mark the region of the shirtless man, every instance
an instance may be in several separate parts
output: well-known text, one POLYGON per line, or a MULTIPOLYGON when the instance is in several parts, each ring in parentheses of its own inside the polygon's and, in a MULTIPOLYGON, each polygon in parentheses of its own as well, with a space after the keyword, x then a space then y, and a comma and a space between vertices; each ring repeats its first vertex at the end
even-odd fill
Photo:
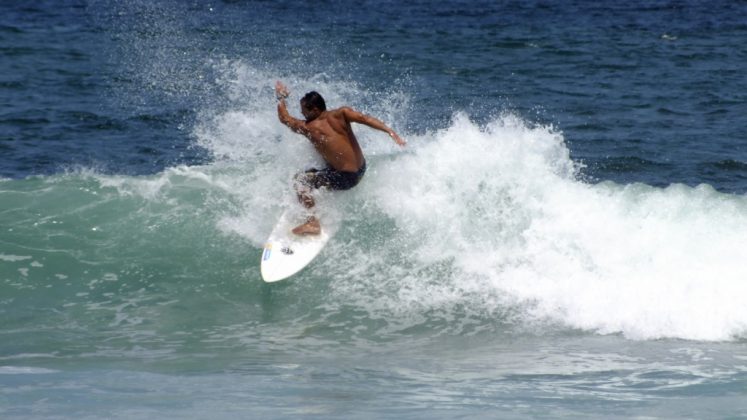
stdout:
MULTIPOLYGON (((353 188, 365 174, 366 164, 360 147, 351 127, 352 122, 363 124, 386 133, 401 147, 407 143, 384 123, 375 118, 356 111, 348 107, 330 110, 326 110, 326 105, 321 95, 316 92, 309 92, 300 101, 301 111, 306 121, 290 117, 284 100, 289 96, 288 88, 279 81, 275 85, 276 96, 278 100, 278 114, 280 121, 295 132, 306 136, 328 165, 323 169, 312 169, 296 175, 295 183, 299 201, 308 209, 314 208, 315 203, 310 191, 323 187, 335 190, 345 190, 353 188)), ((315 235, 321 232, 319 220, 313 215, 291 231, 298 235, 315 235)))

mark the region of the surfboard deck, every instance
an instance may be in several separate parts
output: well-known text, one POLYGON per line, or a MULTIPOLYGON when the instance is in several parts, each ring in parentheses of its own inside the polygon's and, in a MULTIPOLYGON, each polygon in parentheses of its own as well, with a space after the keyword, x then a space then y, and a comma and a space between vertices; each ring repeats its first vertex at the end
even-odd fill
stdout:
POLYGON ((284 211, 265 244, 261 259, 261 274, 264 281, 270 283, 283 280, 299 272, 314 260, 337 230, 338 224, 331 220, 321 220, 321 233, 317 235, 307 235, 301 236, 293 234, 291 230, 303 222, 303 217, 299 217, 299 212, 290 209, 284 211))

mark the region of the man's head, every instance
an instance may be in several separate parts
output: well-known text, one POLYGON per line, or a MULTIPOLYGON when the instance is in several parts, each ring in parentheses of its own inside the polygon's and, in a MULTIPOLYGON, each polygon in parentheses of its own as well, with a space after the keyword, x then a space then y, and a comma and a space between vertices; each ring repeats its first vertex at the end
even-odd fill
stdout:
POLYGON ((326 111, 326 105, 324 99, 317 91, 313 91, 306 94, 300 101, 301 105, 301 109, 302 113, 307 120, 312 120, 318 117, 322 112, 326 111))

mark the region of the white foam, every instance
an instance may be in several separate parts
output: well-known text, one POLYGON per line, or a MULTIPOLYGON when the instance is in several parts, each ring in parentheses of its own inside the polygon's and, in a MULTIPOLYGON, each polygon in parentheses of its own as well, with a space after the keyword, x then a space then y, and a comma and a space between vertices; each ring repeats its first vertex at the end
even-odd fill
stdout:
POLYGON ((667 337, 707 340, 727 340, 747 332, 747 264, 747 201, 744 197, 721 194, 706 185, 695 188, 678 185, 663 189, 639 185, 622 186, 611 183, 590 185, 577 180, 561 135, 546 127, 529 127, 512 115, 504 116, 481 129, 462 115, 458 115, 448 129, 433 134, 435 140, 408 156, 394 159, 386 165, 372 191, 385 212, 422 244, 413 244, 417 258, 429 264, 451 257, 460 270, 450 285, 442 287, 444 295, 453 295, 454 286, 474 304, 485 305, 523 302, 526 318, 551 320, 572 327, 645 339, 667 337))
POLYGON ((50 369, 34 367, 16 366, 0 366, 0 375, 18 375, 41 374, 49 374, 58 372, 58 371, 50 369))
MULTIPOLYGON (((465 114, 457 113, 449 126, 420 135, 401 133, 410 143, 404 153, 371 130, 356 128, 369 161, 369 171, 359 187, 334 198, 344 210, 351 235, 370 236, 338 239, 345 264, 335 260, 324 266, 325 276, 332 278, 330 297, 374 311, 384 311, 383 316, 419 319, 424 310, 462 308, 486 317, 502 313, 509 307, 526 323, 546 322, 608 334, 617 332, 638 340, 668 337, 702 340, 729 340, 747 333, 747 198, 719 193, 708 186, 656 188, 644 185, 590 184, 578 180, 578 165, 571 160, 562 134, 551 127, 534 126, 509 112, 480 127, 465 114), (372 240, 371 224, 381 229, 394 222, 393 237, 372 240)), ((227 108, 207 114, 194 132, 198 142, 217 158, 209 171, 211 179, 221 178, 221 189, 227 193, 218 225, 221 230, 242 235, 260 247, 283 207, 294 201, 290 181, 295 171, 319 162, 308 142, 279 124, 271 91, 275 76, 242 63, 226 63, 227 108)), ((306 80, 289 80, 293 95, 288 104, 296 103, 300 94, 311 89, 322 91, 331 105, 350 103, 366 93, 352 83, 332 82, 321 76, 306 80)), ((393 94, 370 107, 373 111, 408 102, 393 94)), ((402 109, 393 108, 387 122, 402 109)))

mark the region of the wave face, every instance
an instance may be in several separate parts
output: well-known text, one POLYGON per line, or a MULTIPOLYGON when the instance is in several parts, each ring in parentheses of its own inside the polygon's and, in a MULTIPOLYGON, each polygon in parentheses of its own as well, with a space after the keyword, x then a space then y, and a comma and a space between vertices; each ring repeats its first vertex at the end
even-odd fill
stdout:
MULTIPOLYGON (((433 337, 482 331, 526 331, 581 330, 642 340, 665 338, 700 340, 731 340, 744 338, 747 331, 747 267, 747 197, 721 193, 707 185, 656 187, 641 184, 589 183, 580 176, 581 165, 571 159, 562 133, 553 127, 530 123, 509 111, 481 123, 458 111, 444 128, 415 133, 407 132, 408 97, 400 92, 369 92, 354 84, 318 76, 293 79, 292 105, 307 90, 329 91, 328 104, 347 103, 383 119, 402 131, 410 145, 402 151, 382 134, 363 127, 355 127, 370 165, 362 184, 349 192, 318 194, 320 217, 342 219, 342 228, 320 257, 304 272, 274 289, 261 283, 258 266, 261 246, 283 208, 295 204, 290 181, 295 172, 319 163, 310 145, 277 122, 267 75, 243 61, 216 62, 228 103, 203 112, 193 131, 194 141, 212 155, 212 163, 200 166, 176 166, 150 176, 108 175, 86 170, 0 182, 0 272, 4 315, 19 333, 40 324, 65 326, 50 335, 50 348, 68 333, 115 340, 123 334, 136 341, 183 343, 184 333, 213 338, 215 326, 226 331, 221 339, 236 339, 232 331, 276 318, 284 321, 271 326, 284 334, 316 324, 325 337, 339 339, 340 330, 320 328, 333 320, 343 326, 349 340, 377 341, 407 332, 433 337)), ((103 348, 87 339, 86 351, 103 348)))

